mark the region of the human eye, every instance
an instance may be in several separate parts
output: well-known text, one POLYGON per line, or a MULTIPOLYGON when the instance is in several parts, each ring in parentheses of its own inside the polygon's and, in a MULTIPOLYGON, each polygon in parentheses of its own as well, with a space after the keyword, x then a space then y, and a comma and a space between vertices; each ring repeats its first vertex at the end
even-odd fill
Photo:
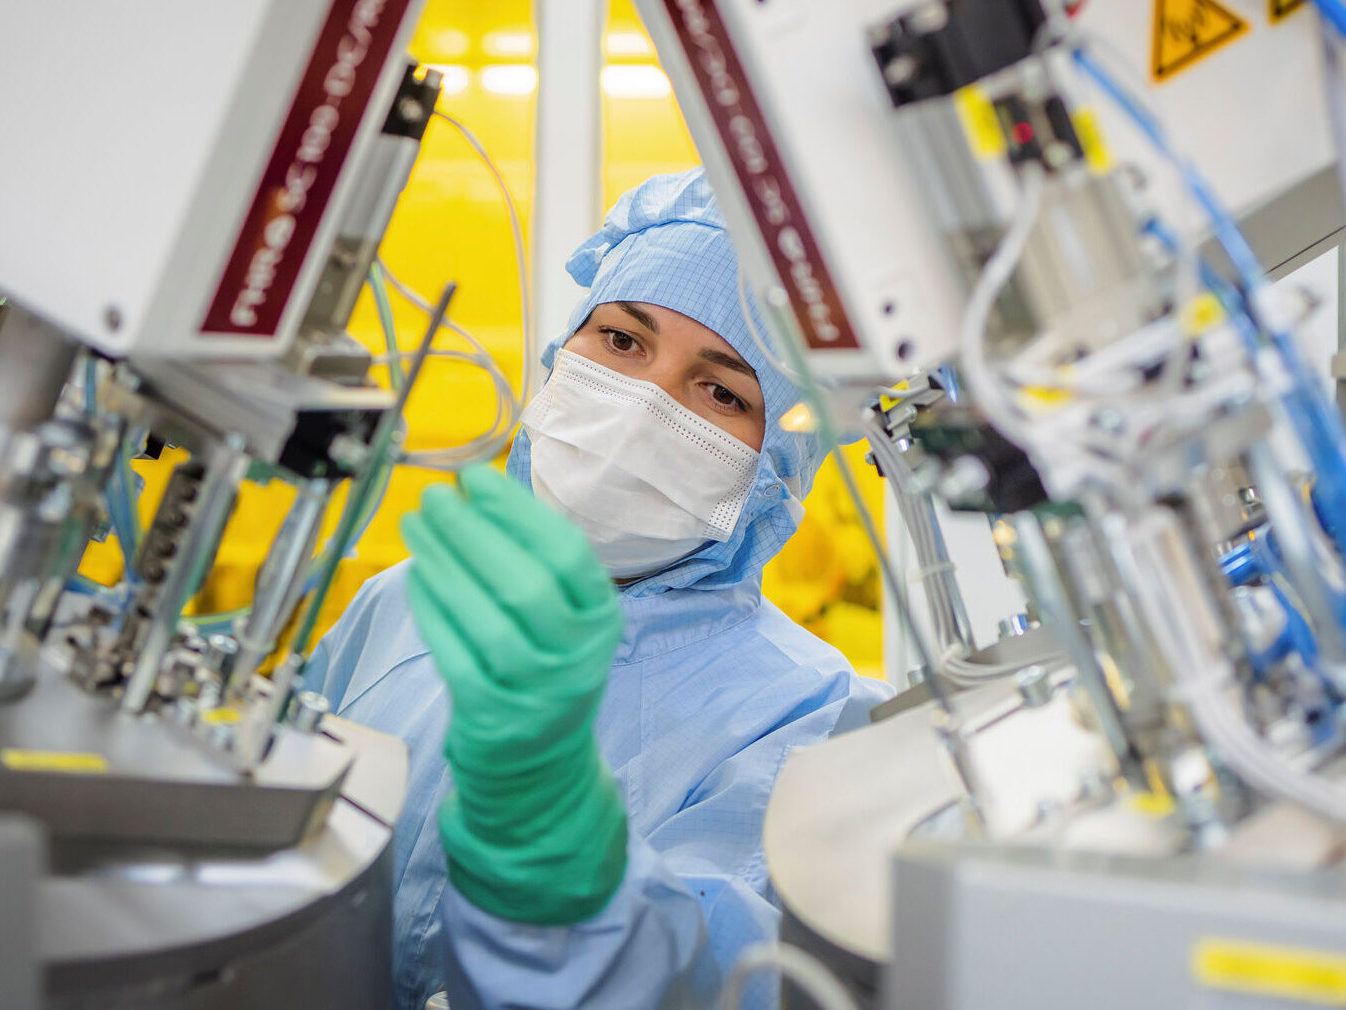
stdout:
POLYGON ((745 413, 749 410, 747 403, 728 388, 717 383, 708 383, 708 391, 711 399, 716 408, 727 413, 745 413))
POLYGON ((615 352, 621 354, 627 354, 639 349, 639 344, 632 335, 624 331, 610 327, 600 327, 600 332, 603 336, 606 345, 615 352))

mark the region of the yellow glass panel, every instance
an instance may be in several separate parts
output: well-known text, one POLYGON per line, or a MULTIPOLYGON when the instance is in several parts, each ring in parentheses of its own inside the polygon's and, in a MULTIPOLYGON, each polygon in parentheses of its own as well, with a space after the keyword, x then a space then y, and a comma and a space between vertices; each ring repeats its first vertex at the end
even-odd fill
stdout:
MULTIPOLYGON (((514 249, 505 208, 489 173, 455 129, 438 119, 432 124, 380 251, 383 259, 398 277, 432 301, 450 278, 459 284, 450 313, 493 353, 515 384, 520 371, 520 308, 514 249)), ((412 55, 445 71, 447 86, 438 107, 468 125, 493 156, 514 196, 526 239, 531 211, 535 93, 526 89, 528 68, 535 67, 536 40, 529 0, 465 3, 460 0, 430 0, 411 43, 412 55)), ((790 614, 836 645, 866 672, 878 672, 880 643, 876 567, 830 462, 808 500, 804 525, 764 576, 766 593, 790 614)), ((602 188, 605 205, 652 174, 682 171, 698 163, 696 151, 675 101, 660 82, 657 58, 631 1, 613 0, 603 40, 607 66, 622 69, 604 76, 602 111, 605 139, 602 188)), ((489 426, 494 412, 493 386, 483 373, 461 364, 434 360, 428 366, 408 407, 411 449, 463 444, 489 426)), ((193 607, 198 612, 228 611, 247 603, 268 543, 294 492, 276 481, 267 487, 245 486, 209 581, 193 607)), ((438 474, 403 467, 393 479, 382 507, 350 558, 342 563, 317 632, 331 626, 364 580, 405 557, 397 522, 438 474)), ((163 461, 134 464, 147 483, 141 502, 141 521, 148 525, 172 464, 183 457, 169 452, 163 461)), ((104 583, 114 582, 122 570, 119 552, 113 539, 90 547, 82 571, 104 583)), ((373 301, 366 291, 351 320, 350 333, 377 351, 385 349, 373 301)), ((423 333, 425 316, 394 293, 391 302, 399 343, 410 349, 423 333)), ((879 508, 879 478, 851 450, 872 508, 879 508)), ((333 529, 344 493, 328 512, 325 534, 333 529)), ((465 346, 446 336, 440 346, 465 346)))

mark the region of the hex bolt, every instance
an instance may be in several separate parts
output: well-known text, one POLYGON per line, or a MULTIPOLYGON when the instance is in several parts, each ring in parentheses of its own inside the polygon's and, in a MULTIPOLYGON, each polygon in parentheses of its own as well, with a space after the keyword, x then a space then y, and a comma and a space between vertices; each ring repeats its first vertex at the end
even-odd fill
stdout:
POLYGON ((307 733, 316 733, 323 718, 330 710, 330 703, 326 697, 315 691, 307 690, 299 693, 295 698, 291 721, 296 730, 307 733))
POLYGON ((1052 699, 1053 689, 1045 667, 1035 664, 1024 668, 1015 675, 1015 684, 1026 708, 1037 708, 1045 705, 1052 699))
POLYGON ((239 649, 238 643, 232 636, 220 633, 209 635, 204 661, 206 667, 213 672, 218 673, 223 681, 227 681, 232 671, 239 649))

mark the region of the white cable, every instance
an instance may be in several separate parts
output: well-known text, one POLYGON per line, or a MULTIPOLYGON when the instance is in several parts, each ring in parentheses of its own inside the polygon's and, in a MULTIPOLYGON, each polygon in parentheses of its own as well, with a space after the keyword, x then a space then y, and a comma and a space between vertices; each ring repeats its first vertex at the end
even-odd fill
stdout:
MULTIPOLYGON (((388 284, 401 296, 421 311, 427 313, 432 312, 432 307, 426 299, 395 275, 383 260, 379 258, 378 263, 388 284)), ((479 340, 456 323, 446 319, 442 325, 462 337, 474 348, 481 357, 494 362, 494 358, 479 340)))
POLYGON ((923 581, 938 575, 955 572, 956 567, 952 561, 942 561, 912 570, 909 574, 909 581, 923 581))
MULTIPOLYGON (((1236 687, 1233 664, 1202 638, 1194 623, 1183 618, 1187 608, 1170 597, 1177 587, 1160 583, 1149 593, 1136 595, 1137 604, 1174 679, 1174 700, 1185 704, 1199 736, 1240 780, 1261 794, 1294 802, 1336 823, 1346 823, 1346 786, 1305 771, 1259 736, 1231 697, 1231 688, 1236 687)), ((1141 570, 1126 551, 1118 557, 1135 578, 1141 570)))
POLYGON ((1057 453, 1064 442, 1077 450, 1077 458, 1071 460, 1072 466, 1104 483, 1126 486, 1128 472, 1109 456, 1115 455, 1114 439, 1100 438, 1083 426, 1069 430, 1056 423, 1043 424, 1021 414, 985 356, 985 331, 994 303, 1017 266, 1037 220, 1045 186, 1045 173, 1041 166, 1030 162, 1021 169, 1021 190, 1009 229, 984 267, 969 298, 961 325, 959 344, 961 370, 976 403, 993 426, 1032 457, 1048 444, 1057 453))
MULTIPOLYGON (((955 683, 968 687, 1015 674, 1026 666, 1036 663, 1055 668, 1067 661, 1063 653, 1052 651, 1031 659, 994 663, 980 662, 965 655, 970 646, 959 626, 955 596, 959 589, 952 576, 957 567, 939 547, 937 530, 918 500, 921 496, 912 485, 912 474, 874 414, 862 424, 873 451, 885 474, 889 476, 900 505, 908 501, 912 507, 902 509, 905 528, 915 547, 920 567, 907 573, 908 580, 923 585, 936 641, 945 650, 939 658, 939 672, 955 683)), ((898 567, 906 571, 905 559, 898 567)), ((906 536, 899 543, 905 548, 906 536)))
MULTIPOLYGON (((444 319, 443 326, 461 337, 475 350, 476 354, 434 349, 431 354, 473 364, 486 372, 493 382, 497 395, 495 419, 483 434, 461 445, 443 449, 403 452, 400 462, 432 469, 455 471, 470 463, 498 455, 507 443, 522 411, 522 405, 500 367, 478 338, 451 320, 444 319)), ((388 283, 398 294, 422 311, 430 311, 429 303, 417 292, 399 278, 380 259, 379 264, 388 283)), ((385 354, 379 358, 391 358, 385 354)))
POLYGON ((1171 318, 1166 317, 1130 333, 1125 339, 1092 351, 1085 357, 1064 367, 1054 367, 1017 360, 1005 367, 1006 374, 1017 383, 1060 389, 1084 395, 1102 395, 1118 392, 1119 381, 1127 384, 1122 393, 1128 393, 1139 385, 1139 370, 1187 346, 1180 329, 1171 318))
POLYGON ((1337 823, 1346 823, 1346 786, 1305 771, 1259 736, 1227 695, 1233 669, 1225 659, 1210 660, 1182 647, 1173 629, 1168 630, 1165 654, 1178 660, 1170 664, 1177 683, 1177 699, 1185 702, 1199 734, 1239 778, 1257 792, 1293 802, 1337 823))
POLYGON ((809 996, 820 1010, 860 1010, 855 1000, 833 973, 818 959, 800 948, 788 944, 759 943, 746 948, 738 958, 723 988, 721 1010, 741 1010, 743 1003, 743 992, 748 978, 759 971, 775 968, 784 979, 792 981, 809 996))
POLYGON ((737 267, 736 287, 739 304, 749 335, 765 359, 772 368, 797 386, 803 385, 796 372, 777 356, 755 324, 747 299, 744 274, 740 263, 737 267))
POLYGON ((1236 775, 1260 793, 1294 802, 1336 823, 1346 823, 1346 786, 1304 771, 1274 749, 1256 733, 1222 691, 1218 677, 1209 673, 1202 675, 1183 669, 1177 671, 1192 718, 1199 731, 1236 775))
MULTIPOLYGON (((905 622, 899 619, 890 623, 895 626, 898 638, 894 648, 895 662, 893 670, 889 671, 888 680, 900 691, 910 686, 909 675, 909 661, 908 636, 905 622)), ((905 571, 909 562, 909 536, 899 530, 897 537, 897 571, 905 571)))
POLYGON ((1045 185, 1045 173, 1041 167, 1031 162, 1022 167, 1019 199, 1010 225, 994 253, 986 263, 970 295, 960 328, 959 349, 963 375, 973 393, 977 404, 996 427, 1026 451, 1031 451, 1033 442, 1030 426, 1018 414, 1015 406, 1001 387, 999 378, 994 374, 985 356, 984 340, 986 327, 995 301, 1017 267, 1037 219, 1045 185))
POLYGON ((950 680, 962 686, 978 686, 988 681, 1016 674, 1029 666, 1040 665, 1051 671, 1066 665, 1069 661, 1064 653, 1054 652, 1039 657, 1034 661, 1021 660, 998 663, 982 663, 956 655, 947 655, 941 667, 941 672, 950 680))
POLYGON ((520 219, 515 202, 501 172, 485 148, 469 128, 459 120, 436 108, 434 114, 454 127, 474 150, 491 173, 507 207, 515 247, 517 276, 519 284, 524 357, 522 370, 520 402, 526 405, 532 394, 537 355, 531 307, 525 247, 520 219))
MULTIPOLYGON (((915 549, 920 566, 917 575, 923 587, 936 641, 942 648, 954 644, 967 644, 959 616, 963 606, 957 585, 951 574, 955 569, 941 545, 928 497, 916 489, 910 468, 891 440, 877 411, 866 412, 862 426, 878 464, 893 486, 903 523, 915 549)), ((910 581, 904 560, 899 567, 910 581)))
MULTIPOLYGON (((460 336, 474 349, 475 354, 447 351, 431 353, 479 367, 488 374, 496 390, 496 415, 484 433, 461 445, 449 448, 402 453, 401 461, 407 464, 453 471, 478 460, 494 458, 507 445, 523 408, 532 391, 536 354, 524 243, 520 219, 514 199, 497 165, 472 131, 456 118, 436 109, 433 114, 453 126, 474 150, 490 172, 502 196, 508 212, 514 246, 520 298, 523 361, 520 394, 516 396, 507 378, 492 355, 477 338, 450 320, 444 320, 444 326, 460 336)), ((380 260, 380 265, 389 284, 397 293, 427 314, 432 310, 428 300, 402 281, 380 260)))
MULTIPOLYGON (((507 379, 488 358, 484 363, 478 355, 446 349, 436 349, 428 352, 429 356, 459 361, 481 368, 491 377, 496 389, 496 413, 491 423, 483 434, 461 445, 450 448, 402 453, 401 462, 436 469, 458 469, 470 462, 493 458, 508 439, 513 427, 513 419, 517 403, 507 379), (502 424, 506 404, 511 405, 510 417, 502 424)), ((388 354, 376 356, 373 361, 382 363, 411 356, 416 352, 400 352, 395 355, 388 354)))

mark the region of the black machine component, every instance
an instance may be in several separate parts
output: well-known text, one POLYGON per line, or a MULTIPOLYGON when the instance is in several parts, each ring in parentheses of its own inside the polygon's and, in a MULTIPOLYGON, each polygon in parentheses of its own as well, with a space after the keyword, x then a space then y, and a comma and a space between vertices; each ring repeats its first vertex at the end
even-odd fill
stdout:
POLYGON ((1046 19, 1039 0, 946 0, 942 3, 930 3, 874 29, 872 48, 894 105, 899 107, 912 102, 947 95, 1030 56, 1036 34, 1046 19))
MULTIPOLYGON (((151 526, 144 536, 133 562, 134 569, 149 591, 155 590, 163 582, 167 566, 171 563, 182 531, 188 523, 204 477, 204 466, 200 461, 192 460, 176 466, 166 487, 151 526)), ((150 602, 142 599, 142 604, 148 607, 150 602)))
POLYGON ((348 476, 353 470, 345 461, 333 458, 333 444, 339 437, 365 444, 371 439, 382 411, 353 409, 341 411, 319 410, 303 410, 296 415, 294 428, 279 458, 280 465, 306 478, 336 475, 348 476))
POLYGON ((442 83, 442 73, 429 69, 422 80, 416 80, 417 63, 412 62, 407 65, 387 118, 382 128, 382 133, 409 138, 420 142, 432 116, 442 83))
MULTIPOLYGON (((1038 473, 1025 453, 988 424, 982 416, 970 408, 942 402, 932 408, 920 412, 911 424, 911 434, 926 453, 939 460, 951 473, 956 466, 965 474, 973 475, 972 479, 957 481, 960 493, 950 496, 948 504, 957 510, 1008 513, 1033 508, 1047 501, 1048 497, 1038 473)), ((953 482, 947 482, 940 489, 945 492, 953 482)))
POLYGON ((1029 161, 1041 162, 1049 172, 1084 159, 1083 147, 1064 102, 1059 96, 1053 95, 1043 101, 1031 103, 1016 95, 994 101, 993 105, 1006 141, 1010 163, 1017 165, 1029 161))

